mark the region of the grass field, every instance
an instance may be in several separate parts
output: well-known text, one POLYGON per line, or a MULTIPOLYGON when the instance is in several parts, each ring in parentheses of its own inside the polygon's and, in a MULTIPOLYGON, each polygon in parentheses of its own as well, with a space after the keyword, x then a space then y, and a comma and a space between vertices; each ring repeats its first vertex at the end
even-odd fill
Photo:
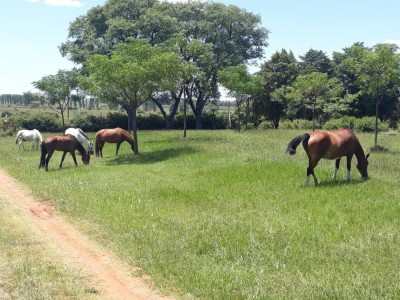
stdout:
MULTIPOLYGON (((0 166, 32 189, 33 194, 53 203, 55 207, 88 234, 131 264, 142 268, 142 272, 149 274, 158 287, 183 297, 188 295, 201 299, 264 299, 268 298, 313 299, 329 298, 348 299, 400 298, 400 191, 399 178, 400 136, 379 135, 379 144, 390 151, 370 154, 369 181, 362 181, 355 167, 356 161, 354 157, 351 183, 345 183, 345 160, 338 175, 338 181, 331 182, 334 161, 321 161, 315 171, 320 182, 319 186, 304 187, 307 159, 301 146, 296 156, 290 157, 284 153, 288 140, 305 131, 287 130, 238 132, 227 131, 188 131, 188 140, 183 140, 181 132, 173 131, 139 132, 140 156, 134 157, 128 144, 122 144, 119 156, 114 156, 115 145, 106 144, 103 152, 104 158, 92 157, 89 167, 84 167, 79 159, 78 169, 73 166, 71 157, 67 156, 62 170, 58 169, 61 153, 54 154, 49 165, 49 172, 37 169, 40 153, 36 151, 19 152, 14 137, 0 138, 0 166)), ((357 133, 365 151, 373 145, 373 134, 357 133)))

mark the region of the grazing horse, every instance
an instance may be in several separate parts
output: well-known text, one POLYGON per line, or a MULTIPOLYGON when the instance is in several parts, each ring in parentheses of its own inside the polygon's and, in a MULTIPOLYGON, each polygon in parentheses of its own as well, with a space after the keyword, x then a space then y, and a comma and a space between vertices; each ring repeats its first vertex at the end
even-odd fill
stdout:
POLYGON ((42 136, 40 133, 37 129, 32 129, 34 130, 22 130, 18 131, 16 138, 16 144, 18 144, 19 148, 19 150, 23 149, 24 151, 24 142, 27 141, 32 141, 32 146, 31 150, 33 150, 36 143, 36 150, 38 150, 39 142, 41 145, 43 138, 42 140, 42 136))
POLYGON ((122 142, 127 141, 131 146, 132 151, 134 151, 134 140, 132 136, 126 131, 120 128, 115 128, 113 129, 103 129, 99 130, 96 134, 96 138, 95 147, 96 156, 100 156, 103 157, 102 152, 103 147, 106 142, 109 143, 116 143, 116 154, 114 155, 118 155, 119 148, 122 142))
POLYGON ((65 135, 70 134, 74 136, 82 145, 86 144, 87 150, 91 155, 94 154, 93 145, 93 144, 85 133, 79 128, 69 128, 65 131, 65 135))
POLYGON ((74 136, 70 135, 57 135, 48 137, 42 142, 41 149, 41 154, 40 163, 38 169, 43 168, 48 172, 48 165, 49 161, 53 154, 55 150, 64 152, 60 163, 59 168, 63 168, 61 167, 67 152, 69 152, 74 160, 75 166, 77 166, 77 163, 75 155, 75 150, 78 150, 82 156, 82 160, 83 164, 88 165, 90 161, 90 155, 74 136))
POLYGON ((293 138, 289 143, 286 151, 291 155, 295 155, 297 146, 302 142, 304 150, 305 150, 309 159, 305 184, 309 185, 309 176, 312 175, 314 180, 314 184, 317 185, 318 181, 314 173, 314 169, 321 158, 328 159, 336 159, 335 167, 332 179, 336 180, 337 172, 339 168, 341 157, 346 156, 347 158, 347 182, 350 182, 350 177, 351 161, 354 154, 358 160, 357 167, 363 179, 364 178, 368 178, 368 173, 367 171, 369 154, 365 155, 362 147, 358 139, 350 129, 340 129, 336 131, 316 131, 309 134, 307 133, 293 138))

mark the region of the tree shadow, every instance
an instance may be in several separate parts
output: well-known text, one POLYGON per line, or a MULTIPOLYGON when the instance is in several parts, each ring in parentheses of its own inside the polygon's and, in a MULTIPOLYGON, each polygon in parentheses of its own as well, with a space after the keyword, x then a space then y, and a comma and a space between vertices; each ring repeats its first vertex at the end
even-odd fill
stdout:
POLYGON ((134 154, 119 155, 108 159, 105 164, 113 166, 115 165, 130 164, 134 165, 149 164, 165 161, 173 158, 194 153, 198 151, 190 147, 185 147, 183 148, 171 148, 154 151, 146 153, 141 153, 137 156, 132 155, 134 154))

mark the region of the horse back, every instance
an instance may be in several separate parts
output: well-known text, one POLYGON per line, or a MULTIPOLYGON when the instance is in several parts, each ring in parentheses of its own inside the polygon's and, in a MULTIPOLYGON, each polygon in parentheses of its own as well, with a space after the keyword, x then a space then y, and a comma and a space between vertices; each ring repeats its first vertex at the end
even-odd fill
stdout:
POLYGON ((123 129, 119 128, 115 128, 111 129, 103 129, 99 130, 96 134, 96 140, 100 140, 109 143, 116 143, 120 142, 123 138, 124 137, 123 133, 123 129))
POLYGON ((49 151, 55 151, 53 150, 62 151, 71 151, 75 150, 76 145, 77 141, 75 137, 71 135, 59 135, 57 136, 51 136, 46 138, 42 143, 47 149, 49 151))
POLYGON ((357 138, 351 130, 347 129, 341 129, 336 131, 316 131, 310 134, 310 138, 308 141, 306 152, 312 157, 317 157, 328 159, 335 159, 343 156, 352 155, 356 152, 360 145, 357 138))

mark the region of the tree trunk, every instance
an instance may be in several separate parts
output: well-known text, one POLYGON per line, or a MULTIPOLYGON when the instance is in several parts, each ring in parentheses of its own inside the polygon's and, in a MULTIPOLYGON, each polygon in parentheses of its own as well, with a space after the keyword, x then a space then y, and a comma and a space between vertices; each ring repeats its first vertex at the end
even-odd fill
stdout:
POLYGON ((161 103, 154 99, 152 99, 153 101, 159 109, 162 115, 165 122, 165 129, 170 130, 168 129, 172 129, 174 119, 176 115, 179 105, 180 101, 180 97, 181 93, 178 95, 171 94, 173 99, 174 99, 174 103, 171 106, 170 113, 168 116, 167 114, 163 107, 161 103))
POLYGON ((374 147, 377 147, 377 143, 378 129, 378 121, 379 109, 379 105, 382 99, 378 96, 377 95, 376 102, 376 106, 375 123, 375 128, 374 147))
POLYGON ((138 146, 137 129, 137 110, 136 106, 133 106, 131 110, 132 114, 132 123, 133 129, 134 147, 134 155, 137 156, 139 155, 138 146))

